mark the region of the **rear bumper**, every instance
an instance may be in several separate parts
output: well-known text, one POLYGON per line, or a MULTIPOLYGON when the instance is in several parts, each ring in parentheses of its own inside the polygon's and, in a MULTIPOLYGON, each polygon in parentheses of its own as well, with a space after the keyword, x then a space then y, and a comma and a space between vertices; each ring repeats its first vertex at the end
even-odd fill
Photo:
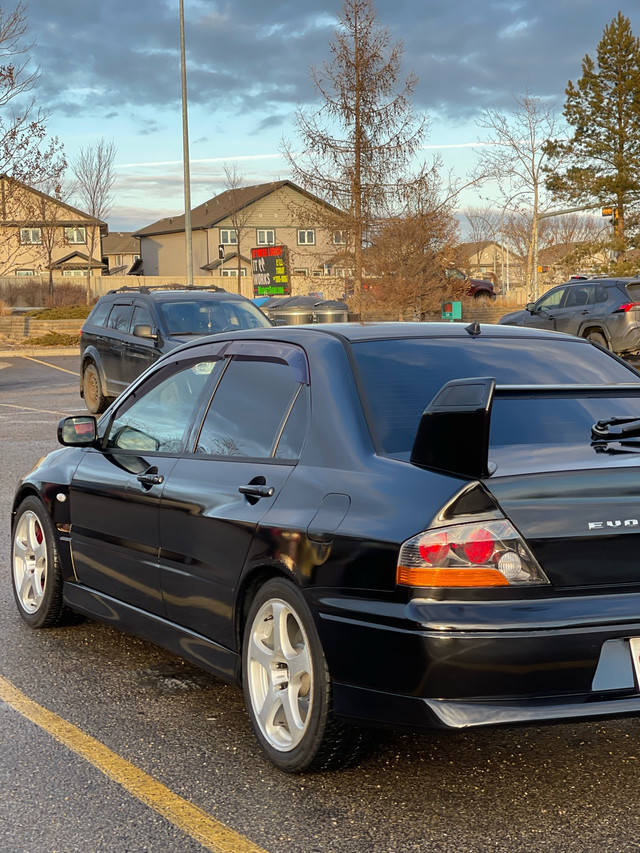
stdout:
POLYGON ((524 724, 535 725, 539 723, 606 718, 640 714, 640 695, 597 700, 584 696, 561 702, 551 697, 536 700, 454 701, 421 698, 381 693, 338 683, 334 685, 334 712, 339 716, 373 725, 407 728, 414 730, 445 729, 460 729, 473 727, 524 724))
POLYGON ((333 599, 319 613, 319 630, 334 684, 334 709, 339 714, 378 724, 409 726, 413 728, 450 728, 610 716, 640 713, 640 698, 628 639, 640 636, 640 594, 510 602, 417 602, 388 605, 358 600, 358 612, 346 614, 347 602, 333 599))

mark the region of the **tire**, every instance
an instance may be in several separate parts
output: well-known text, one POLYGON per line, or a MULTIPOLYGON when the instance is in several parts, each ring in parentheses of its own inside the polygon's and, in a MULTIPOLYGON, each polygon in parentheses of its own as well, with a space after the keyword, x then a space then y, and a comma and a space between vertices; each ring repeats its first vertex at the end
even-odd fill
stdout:
POLYGON ((92 362, 88 362, 85 367, 83 373, 83 395, 87 409, 93 414, 100 414, 107 408, 109 400, 103 394, 101 379, 96 365, 92 362))
POLYGON ((600 331, 595 330, 591 330, 584 336, 589 340, 594 342, 598 344, 605 349, 609 350, 609 346, 605 337, 600 331))
POLYGON ((363 733, 334 719, 331 708, 331 683, 327 665, 309 608, 296 586, 283 579, 271 579, 260 589, 250 607, 244 633, 243 652, 243 684, 246 706, 253 729, 264 753, 281 770, 291 772, 326 770, 350 763, 360 751, 364 740, 363 733))
POLYGON ((77 621, 77 617, 63 602, 62 592, 63 588, 59 557, 52 523, 45 508, 39 499, 32 496, 25 499, 18 508, 12 535, 12 583, 14 595, 19 612, 25 622, 34 628, 45 628, 77 621))

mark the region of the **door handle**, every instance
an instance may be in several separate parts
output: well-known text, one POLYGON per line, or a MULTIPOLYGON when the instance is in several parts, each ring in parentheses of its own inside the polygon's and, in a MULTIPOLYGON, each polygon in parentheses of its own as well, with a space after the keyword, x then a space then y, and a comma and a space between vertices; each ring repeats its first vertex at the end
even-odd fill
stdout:
POLYGON ((271 486, 256 484, 248 484, 250 485, 239 486, 238 491, 248 497, 258 498, 271 497, 273 496, 275 489, 271 486))
POLYGON ((590 310, 584 310, 580 313, 583 315, 587 315, 590 314, 590 310))
POLYGON ((155 473, 149 472, 137 475, 137 479, 143 486, 148 487, 161 484, 164 482, 164 477, 156 472, 155 473))

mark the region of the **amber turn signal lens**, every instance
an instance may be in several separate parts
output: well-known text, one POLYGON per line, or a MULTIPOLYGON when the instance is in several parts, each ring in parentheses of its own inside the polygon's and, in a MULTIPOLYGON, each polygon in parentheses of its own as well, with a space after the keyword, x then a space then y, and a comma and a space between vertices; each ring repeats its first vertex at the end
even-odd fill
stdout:
POLYGON ((507 578, 497 570, 489 569, 474 569, 464 568, 460 569, 442 568, 412 568, 399 565, 397 569, 397 583, 401 585, 419 587, 492 587, 509 585, 507 578))

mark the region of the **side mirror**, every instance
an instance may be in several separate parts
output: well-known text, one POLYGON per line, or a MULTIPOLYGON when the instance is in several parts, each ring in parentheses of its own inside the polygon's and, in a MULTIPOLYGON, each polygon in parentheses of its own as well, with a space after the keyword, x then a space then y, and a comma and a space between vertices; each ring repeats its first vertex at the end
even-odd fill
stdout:
POLYGON ((410 460, 415 465, 456 475, 477 479, 489 476, 489 439, 491 412, 496 380, 490 377, 477 377, 450 381, 441 388, 422 415, 412 449, 410 460))
POLYGON ((91 446, 95 444, 97 437, 97 425, 96 418, 92 416, 75 416, 64 418, 59 422, 57 432, 57 437, 60 444, 67 446, 91 446))
POLYGON ((535 303, 531 302, 530 302, 526 304, 525 309, 531 313, 536 313, 535 310, 535 303))
POLYGON ((133 335, 137 337, 143 338, 147 338, 157 340, 158 336, 151 325, 145 324, 136 324, 133 329, 133 335))

